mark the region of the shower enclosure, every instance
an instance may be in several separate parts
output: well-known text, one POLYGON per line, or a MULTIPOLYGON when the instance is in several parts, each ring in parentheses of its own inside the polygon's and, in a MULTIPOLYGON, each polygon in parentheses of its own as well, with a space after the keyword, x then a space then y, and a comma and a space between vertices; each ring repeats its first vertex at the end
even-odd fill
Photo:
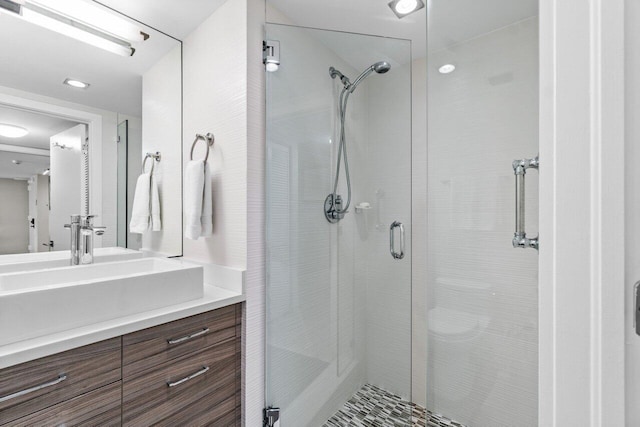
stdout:
MULTIPOLYGON (((267 298, 266 399, 269 406, 278 407, 281 426, 321 426, 352 396, 361 389, 392 393, 410 402, 411 396, 411 45, 405 40, 267 24, 266 39, 280 42, 280 68, 267 74, 267 298), (343 195, 339 205, 334 195, 343 195)), ((400 413, 396 420, 410 425, 410 413, 400 413)))

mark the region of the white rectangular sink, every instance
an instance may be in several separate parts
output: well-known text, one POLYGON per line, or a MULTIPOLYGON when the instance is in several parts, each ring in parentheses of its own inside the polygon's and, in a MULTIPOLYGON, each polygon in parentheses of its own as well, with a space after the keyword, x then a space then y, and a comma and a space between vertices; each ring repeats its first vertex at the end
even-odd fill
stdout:
POLYGON ((159 258, 144 258, 135 260, 5 274, 0 275, 0 346, 45 335, 198 299, 203 297, 203 267, 174 260, 159 258))
MULTIPOLYGON (((70 251, 60 251, 16 254, 4 255, 0 255, 0 274, 14 272, 38 270, 48 268, 68 267, 70 263, 70 251)), ((96 248, 94 251, 94 263, 121 261, 133 259, 138 259, 143 257, 142 252, 134 250, 117 247, 109 247, 107 248, 96 248)))

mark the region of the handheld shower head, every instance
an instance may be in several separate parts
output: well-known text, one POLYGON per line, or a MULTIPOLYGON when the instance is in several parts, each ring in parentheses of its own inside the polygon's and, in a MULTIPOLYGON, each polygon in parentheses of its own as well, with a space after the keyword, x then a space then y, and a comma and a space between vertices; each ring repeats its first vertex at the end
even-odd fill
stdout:
POLYGON ((351 93, 352 93, 360 82, 370 75, 374 71, 379 74, 384 74, 390 70, 391 66, 388 62, 384 61, 380 61, 372 65, 363 71, 348 88, 351 93))
POLYGON ((373 70, 376 72, 380 74, 384 74, 390 70, 391 66, 388 62, 384 61, 380 61, 372 65, 373 70))

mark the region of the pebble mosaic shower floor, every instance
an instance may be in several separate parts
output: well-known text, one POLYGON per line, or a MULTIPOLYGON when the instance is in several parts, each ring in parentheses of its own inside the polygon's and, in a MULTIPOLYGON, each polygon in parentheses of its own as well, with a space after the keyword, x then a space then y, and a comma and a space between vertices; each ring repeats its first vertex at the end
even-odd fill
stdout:
POLYGON ((465 426, 440 415, 433 413, 418 405, 414 404, 375 386, 367 384, 352 396, 346 404, 325 423, 322 427, 406 427, 410 426, 419 427, 465 427, 465 426))

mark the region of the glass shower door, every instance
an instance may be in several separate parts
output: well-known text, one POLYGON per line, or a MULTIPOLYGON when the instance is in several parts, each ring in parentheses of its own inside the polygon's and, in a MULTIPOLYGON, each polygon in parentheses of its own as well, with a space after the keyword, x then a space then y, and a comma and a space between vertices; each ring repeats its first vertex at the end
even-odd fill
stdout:
MULTIPOLYGON (((387 406, 395 399, 406 404, 411 400, 411 56, 409 41, 272 24, 266 25, 266 39, 280 42, 280 69, 267 74, 267 293, 266 404, 280 409, 280 426, 322 426, 332 417, 343 421, 356 413, 365 400, 387 406), (382 60, 392 65, 387 74, 373 71, 350 93, 345 118, 345 131, 351 186, 351 204, 343 219, 333 224, 325 218, 324 201, 332 192, 337 167, 341 127, 338 104, 343 85, 339 78, 332 79, 328 68, 333 67, 353 82, 362 71, 382 60)), ((411 409, 408 405, 390 415, 397 425, 411 425, 411 409)), ((348 193, 343 162, 337 191, 346 205, 348 193)))
MULTIPOLYGON (((513 248, 516 202, 514 160, 531 159, 538 155, 538 22, 536 1, 497 1, 491 18, 465 29, 450 24, 452 15, 461 22, 476 22, 483 5, 459 0, 435 2, 429 12, 428 99, 428 285, 427 314, 428 342, 427 409, 464 425, 526 427, 538 425, 538 253, 535 248, 513 248)), ((524 202, 527 238, 538 236, 538 172, 530 167, 526 172, 525 194, 519 191, 518 205, 524 202)), ((546 160, 541 158, 540 171, 544 173, 546 160)), ((542 237, 541 250, 548 244, 542 237)))

